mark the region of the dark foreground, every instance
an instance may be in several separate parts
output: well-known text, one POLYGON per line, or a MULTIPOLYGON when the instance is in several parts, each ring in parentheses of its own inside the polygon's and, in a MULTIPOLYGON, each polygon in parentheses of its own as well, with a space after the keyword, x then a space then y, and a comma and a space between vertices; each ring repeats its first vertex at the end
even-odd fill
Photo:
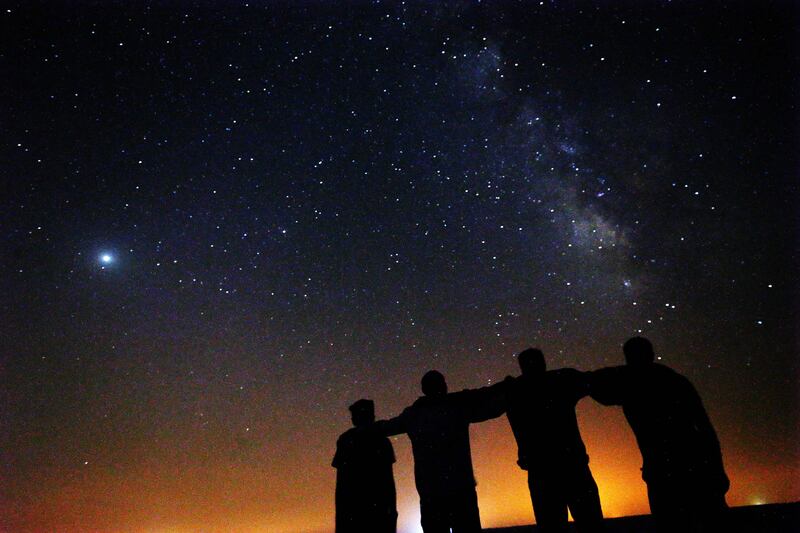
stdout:
MULTIPOLYGON (((800 532, 800 502, 781 504, 772 504, 756 506, 736 507, 730 509, 730 527, 719 532, 724 533, 795 533, 800 532)), ((655 533, 651 517, 647 515, 608 519, 606 521, 607 533, 655 533)), ((504 533, 534 533, 538 531, 537 526, 516 526, 516 527, 484 529, 485 532, 504 533)), ((567 531, 571 533, 577 532, 572 522, 567 531)))

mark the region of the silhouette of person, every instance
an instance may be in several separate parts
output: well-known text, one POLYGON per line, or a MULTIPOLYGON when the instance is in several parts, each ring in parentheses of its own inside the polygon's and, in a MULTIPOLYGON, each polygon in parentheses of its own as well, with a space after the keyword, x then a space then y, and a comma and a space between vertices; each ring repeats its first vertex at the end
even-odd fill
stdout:
POLYGON ((536 522, 543 533, 567 531, 569 508, 579 532, 594 532, 603 530, 603 518, 597 486, 588 464, 589 459, 581 437, 575 411, 577 402, 589 394, 589 375, 570 368, 547 371, 543 353, 539 349, 529 348, 519 354, 518 361, 523 375, 512 380, 508 390, 508 404, 507 415, 518 446, 518 465, 528 472, 528 483, 536 522))
POLYGON ((339 437, 332 465, 337 471, 335 500, 336 506, 336 533, 362 533, 367 531, 379 533, 395 533, 397 517, 396 504, 396 493, 392 468, 395 458, 393 448, 389 439, 380 432, 375 424, 374 405, 371 400, 361 399, 349 407, 354 427, 348 430, 339 437))
POLYGON ((415 465, 415 481, 420 499, 421 525, 425 533, 457 533, 475 533, 481 531, 480 519, 471 456, 469 434, 469 424, 501 416, 505 410, 504 383, 478 389, 449 393, 444 376, 433 369, 424 375, 421 382, 423 395, 397 417, 378 423, 386 436, 407 433, 411 441, 415 465))
POLYGON ((642 476, 647 485, 650 509, 660 531, 667 532, 683 531, 688 532, 718 531, 727 507, 725 495, 730 485, 723 466, 719 441, 698 394, 688 379, 669 368, 654 362, 653 345, 644 337, 633 337, 624 344, 625 366, 601 369, 591 374, 591 396, 604 405, 622 405, 624 414, 634 433, 643 459, 642 476))

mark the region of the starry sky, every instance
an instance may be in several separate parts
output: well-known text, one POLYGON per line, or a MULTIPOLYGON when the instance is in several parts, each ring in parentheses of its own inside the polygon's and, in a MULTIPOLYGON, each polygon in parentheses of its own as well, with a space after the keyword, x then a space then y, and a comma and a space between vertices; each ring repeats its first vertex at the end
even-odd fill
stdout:
MULTIPOLYGON (((621 343, 636 333, 652 338, 661 361, 684 374, 697 386, 718 432, 732 485, 728 502, 737 505, 800 500, 798 313, 797 11, 789 2, 551 2, 25 2, 4 3, 0 15, 0 385, 0 530, 18 532, 331 532, 335 472, 330 466, 337 436, 350 426, 348 404, 361 397, 374 399, 378 417, 393 416, 419 396, 419 377, 432 367, 446 374, 451 390, 482 386, 518 372, 514 354, 530 345, 542 347, 550 366, 587 370, 622 363, 621 343)), ((648 512, 638 450, 620 411, 585 399, 578 405, 579 419, 607 517, 648 512)), ((472 428, 473 453, 484 527, 528 523, 534 518, 505 417, 472 428)), ((419 531, 409 441, 394 437, 400 531, 419 531)))

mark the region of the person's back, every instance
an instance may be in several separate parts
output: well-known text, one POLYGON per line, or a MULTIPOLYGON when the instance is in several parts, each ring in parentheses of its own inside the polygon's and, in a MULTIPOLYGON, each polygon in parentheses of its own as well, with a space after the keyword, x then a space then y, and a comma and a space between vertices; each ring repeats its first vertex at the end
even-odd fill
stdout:
POLYGON ((518 359, 523 375, 512 380, 507 389, 508 400, 507 415, 518 446, 518 465, 528 472, 528 482, 534 514, 540 530, 548 533, 566 531, 570 510, 579 532, 602 531, 602 513, 597 486, 588 464, 588 456, 580 434, 575 408, 578 401, 589 393, 589 381, 587 375, 574 369, 547 371, 543 353, 533 347, 520 353, 518 359))
POLYGON ((400 415, 406 422, 415 462, 415 476, 417 487, 420 493, 441 492, 452 486, 475 486, 474 480, 469 435, 469 420, 459 392, 441 396, 423 396, 419 398, 400 415))
POLYGON ((374 409, 370 400, 360 400, 350 407, 353 417, 354 427, 342 434, 337 441, 336 453, 331 465, 337 469, 336 500, 336 533, 359 533, 365 531, 373 531, 377 533, 394 533, 396 529, 396 495, 392 467, 395 460, 393 449, 390 440, 382 434, 374 423, 374 409))
POLYGON ((414 458, 415 483, 420 497, 421 522, 424 533, 448 532, 452 529, 453 533, 475 533, 481 530, 471 457, 469 434, 469 424, 500 416, 505 410, 505 396, 502 392, 504 385, 500 384, 480 389, 448 393, 444 376, 435 370, 423 375, 422 384, 423 395, 394 419, 377 423, 385 435, 407 433, 411 441, 414 458))
POLYGON ((654 363, 642 368, 624 368, 630 375, 625 381, 623 393, 624 397, 621 402, 625 416, 632 428, 643 456, 643 475, 645 479, 659 477, 695 476, 708 469, 710 460, 716 460, 718 445, 715 435, 710 435, 703 420, 706 416, 697 392, 687 379, 668 367, 654 363))
POLYGON ((528 466, 541 468, 556 467, 566 461, 586 460, 586 450, 580 434, 575 410, 578 401, 588 394, 588 382, 582 373, 573 369, 560 369, 545 372, 541 376, 531 377, 523 375, 516 379, 510 388, 507 415, 515 434, 521 436, 518 440, 520 457, 520 461, 528 466))
POLYGON ((729 482, 724 470, 719 442, 699 396, 689 380, 668 367, 655 363, 652 346, 646 339, 635 337, 625 343, 626 366, 607 368, 592 372, 591 396, 604 405, 621 405, 639 446, 643 461, 642 476, 647 485, 651 511, 660 523, 662 530, 710 531, 717 527, 722 513, 727 507, 724 496, 728 489, 729 482))

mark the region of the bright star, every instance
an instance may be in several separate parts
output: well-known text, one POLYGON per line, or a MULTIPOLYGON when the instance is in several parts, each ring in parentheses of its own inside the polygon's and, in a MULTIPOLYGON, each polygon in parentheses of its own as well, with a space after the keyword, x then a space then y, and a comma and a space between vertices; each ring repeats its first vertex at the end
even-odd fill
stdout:
POLYGON ((107 253, 102 253, 99 258, 101 263, 104 265, 108 265, 112 263, 113 261, 113 257, 111 254, 107 253))

